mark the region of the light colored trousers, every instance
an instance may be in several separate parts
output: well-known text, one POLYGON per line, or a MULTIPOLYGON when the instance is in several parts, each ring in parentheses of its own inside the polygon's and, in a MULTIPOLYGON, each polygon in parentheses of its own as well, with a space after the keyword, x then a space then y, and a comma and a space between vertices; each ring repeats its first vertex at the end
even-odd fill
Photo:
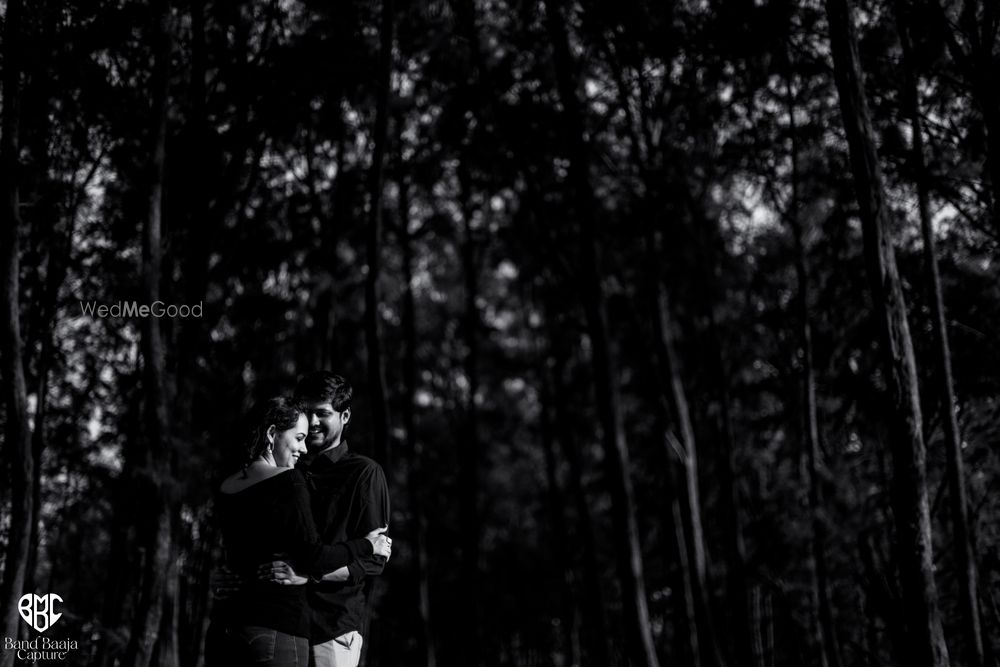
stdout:
POLYGON ((359 631, 352 631, 321 644, 311 646, 311 657, 310 666, 315 667, 357 667, 360 660, 363 639, 359 631))

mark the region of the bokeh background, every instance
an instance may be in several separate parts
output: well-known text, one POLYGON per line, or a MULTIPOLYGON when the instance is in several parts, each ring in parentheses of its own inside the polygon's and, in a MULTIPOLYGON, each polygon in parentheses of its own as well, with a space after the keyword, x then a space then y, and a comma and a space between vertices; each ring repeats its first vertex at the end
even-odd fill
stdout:
POLYGON ((373 592, 366 666, 787 665, 996 665, 1000 635, 1000 493, 1000 72, 997 4, 989 0, 765 0, 434 0, 411 3, 398 0, 5 0, 3 10, 0 206, 3 234, 2 459, 3 633, 29 637, 13 606, 23 592, 59 593, 66 614, 48 636, 79 640, 73 665, 200 665, 211 598, 210 577, 222 557, 211 497, 250 400, 292 389, 301 372, 328 368, 349 377, 356 389, 350 446, 381 461, 391 485, 394 557, 373 592), (204 307, 198 318, 94 317, 82 303, 155 302, 204 307))

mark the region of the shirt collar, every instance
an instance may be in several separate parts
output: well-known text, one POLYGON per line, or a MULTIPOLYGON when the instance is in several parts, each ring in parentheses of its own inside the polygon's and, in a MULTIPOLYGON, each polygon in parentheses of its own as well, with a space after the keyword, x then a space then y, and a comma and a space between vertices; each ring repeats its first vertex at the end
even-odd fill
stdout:
POLYGON ((324 451, 318 454, 314 454, 309 452, 301 456, 296 466, 308 475, 318 470, 322 467, 333 464, 337 462, 350 452, 349 451, 346 440, 342 440, 338 446, 324 451))
POLYGON ((347 440, 342 440, 338 446, 327 450, 321 453, 317 458, 324 457, 331 463, 335 463, 342 459, 349 451, 347 440))

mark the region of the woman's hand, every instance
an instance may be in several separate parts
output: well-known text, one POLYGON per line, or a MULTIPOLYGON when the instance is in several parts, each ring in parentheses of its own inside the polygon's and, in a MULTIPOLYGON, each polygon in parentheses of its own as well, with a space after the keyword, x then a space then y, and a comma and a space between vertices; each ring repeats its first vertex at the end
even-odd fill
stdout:
POLYGON ((243 584, 243 580, 241 576, 237 574, 227 567, 225 565, 219 569, 213 570, 210 576, 210 587, 216 600, 224 600, 239 592, 243 584))
POLYGON ((391 546, 392 540, 385 534, 388 529, 388 525, 384 527, 374 530, 365 536, 373 545, 373 553, 384 557, 388 560, 391 555, 391 546))
POLYGON ((344 566, 330 573, 325 574, 321 579, 324 581, 342 583, 347 581, 349 577, 349 570, 347 566, 344 566))
POLYGON ((258 571, 258 578, 262 580, 268 581, 282 585, 303 585, 308 582, 308 578, 296 574, 291 565, 284 561, 275 561, 262 565, 258 571))

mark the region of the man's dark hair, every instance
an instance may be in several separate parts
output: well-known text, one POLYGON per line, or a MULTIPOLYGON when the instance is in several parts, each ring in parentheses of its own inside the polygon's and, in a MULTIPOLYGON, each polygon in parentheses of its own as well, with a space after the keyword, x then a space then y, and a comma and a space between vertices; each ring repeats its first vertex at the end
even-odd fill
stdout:
POLYGON ((253 461, 264 453, 268 446, 267 435, 268 428, 273 424, 278 431, 284 431, 293 428, 304 411, 302 404, 296 399, 284 396, 278 396, 259 401, 249 411, 246 418, 247 430, 240 451, 241 464, 244 469, 253 461))
POLYGON ((342 376, 326 371, 315 371, 302 376, 298 381, 295 392, 296 399, 305 402, 329 402, 335 411, 342 412, 350 408, 353 395, 352 385, 342 376))

